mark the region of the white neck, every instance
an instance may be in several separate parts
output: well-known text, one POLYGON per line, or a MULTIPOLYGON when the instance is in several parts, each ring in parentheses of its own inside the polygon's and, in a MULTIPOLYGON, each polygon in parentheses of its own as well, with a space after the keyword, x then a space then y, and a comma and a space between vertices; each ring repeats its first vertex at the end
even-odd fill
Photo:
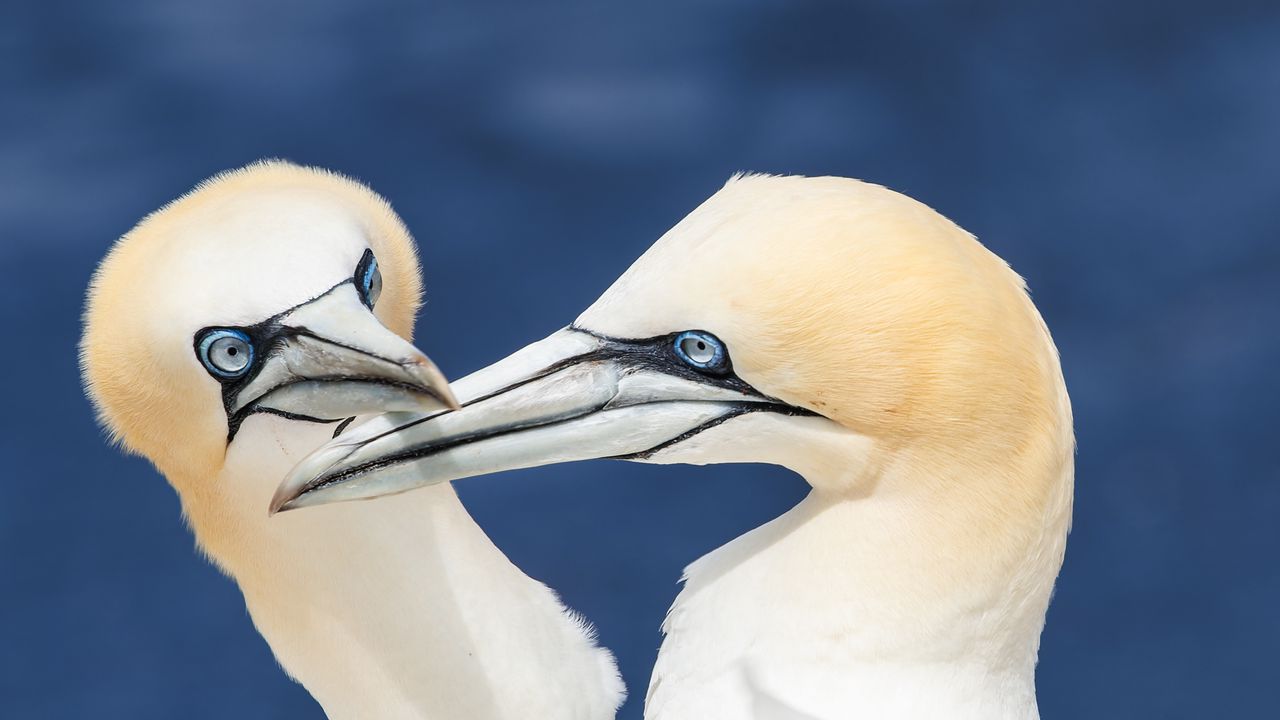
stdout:
POLYGON ((350 718, 611 718, 623 695, 611 654, 595 645, 589 627, 562 606, 552 592, 514 567, 475 524, 448 484, 370 502, 304 509, 268 518, 265 509, 277 479, 332 427, 304 430, 287 420, 254 417, 241 431, 223 474, 216 479, 236 501, 228 517, 205 518, 192 507, 187 508, 203 547, 239 584, 254 622, 287 672, 305 686, 334 720, 350 718))
POLYGON ((647 720, 712 720, 743 717, 811 719, 858 718, 949 718, 955 720, 1026 720, 1038 717, 1034 687, 1034 670, 1048 599, 1062 559, 1069 520, 1072 470, 1068 462, 1033 517, 1006 532, 988 519, 983 528, 947 497, 921 498, 899 490, 905 485, 883 481, 863 495, 829 494, 816 490, 790 512, 701 558, 687 569, 685 583, 664 624, 665 635, 646 703, 647 720))

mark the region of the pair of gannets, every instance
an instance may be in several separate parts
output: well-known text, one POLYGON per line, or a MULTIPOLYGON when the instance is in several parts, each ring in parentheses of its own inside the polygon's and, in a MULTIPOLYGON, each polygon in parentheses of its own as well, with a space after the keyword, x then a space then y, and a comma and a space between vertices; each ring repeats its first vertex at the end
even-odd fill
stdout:
POLYGON ((408 341, 421 282, 409 235, 387 205, 367 189, 336 176, 277 163, 258 165, 220 177, 139 224, 110 254, 93 282, 83 351, 87 384, 108 429, 127 449, 148 456, 176 487, 200 544, 240 585, 254 620, 282 663, 335 718, 608 718, 623 697, 612 659, 546 588, 518 572, 478 529, 445 481, 501 470, 602 456, 661 463, 768 462, 802 473, 814 489, 796 508, 695 562, 663 628, 666 634, 646 697, 646 717, 658 720, 765 718, 1035 718, 1034 668, 1046 607, 1061 562, 1071 515, 1073 444, 1069 403, 1052 340, 1017 275, 973 238, 922 204, 877 186, 836 178, 738 176, 670 231, 572 325, 450 388, 408 341), (400 497, 267 516, 268 512, 415 490, 400 497), (387 410, 352 429, 324 423, 387 410))

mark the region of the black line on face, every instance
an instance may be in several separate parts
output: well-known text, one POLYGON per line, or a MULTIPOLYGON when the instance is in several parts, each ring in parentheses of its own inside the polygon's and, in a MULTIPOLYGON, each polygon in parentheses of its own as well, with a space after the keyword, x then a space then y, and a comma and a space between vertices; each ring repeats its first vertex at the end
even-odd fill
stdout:
POLYGON ((787 416, 800 417, 821 417, 818 413, 784 404, 764 403, 741 403, 733 410, 692 429, 676 437, 643 451, 623 455, 611 456, 605 459, 630 460, 646 460, 664 450, 732 419, 755 412, 770 412, 787 416))
MULTIPOLYGON (((300 383, 327 383, 350 382, 366 385, 381 385, 421 394, 422 387, 385 378, 353 375, 332 375, 301 378, 293 379, 272 387, 264 394, 236 412, 227 411, 230 431, 228 443, 233 439, 241 424, 253 414, 267 413, 298 420, 327 424, 342 421, 344 418, 319 418, 291 413, 259 404, 261 400, 277 391, 300 383)), ((224 398, 224 403, 228 401, 224 398)))
POLYGON ((308 422, 320 424, 328 424, 338 422, 340 420, 332 419, 324 419, 290 412, 267 407, 264 407, 254 411, 258 413, 273 415, 291 420, 308 422))
POLYGON ((335 429, 331 439, 335 439, 342 434, 346 429, 357 417, 353 416, 341 421, 335 429))

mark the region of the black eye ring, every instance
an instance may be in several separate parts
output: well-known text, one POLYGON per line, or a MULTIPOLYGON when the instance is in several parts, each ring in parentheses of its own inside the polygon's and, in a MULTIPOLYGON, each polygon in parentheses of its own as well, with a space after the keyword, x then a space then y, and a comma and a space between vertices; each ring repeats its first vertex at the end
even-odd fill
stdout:
POLYGON ((204 332, 197 341, 197 355, 208 372, 216 378, 229 380, 244 377, 253 365, 254 353, 252 342, 247 334, 242 331, 231 328, 216 328, 204 332))
POLYGON ((382 289, 382 279, 377 260, 370 249, 366 249, 354 273, 353 281, 362 301, 369 309, 373 309, 379 299, 382 289))
POLYGON ((718 374, 726 373, 729 369, 728 352, 723 342, 710 333, 698 330, 690 330, 678 334, 673 340, 672 347, 678 358, 688 365, 700 371, 718 374))

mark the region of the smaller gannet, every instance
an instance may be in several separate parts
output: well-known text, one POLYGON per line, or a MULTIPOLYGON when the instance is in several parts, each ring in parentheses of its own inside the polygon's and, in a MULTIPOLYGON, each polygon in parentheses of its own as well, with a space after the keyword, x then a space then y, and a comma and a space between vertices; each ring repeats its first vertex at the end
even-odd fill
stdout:
POLYGON ((301 463, 274 498, 277 509, 372 497, 487 472, 598 457, 661 463, 767 462, 789 467, 807 478, 813 490, 796 508, 693 563, 664 626, 665 636, 646 700, 650 720, 917 718, 960 720, 1024 720, 1037 717, 1034 671, 1045 613, 1063 555, 1071 515, 1074 445, 1070 407, 1055 347, 1019 276, 971 236, 926 206, 881 187, 846 179, 750 176, 734 179, 660 239, 573 325, 454 385, 465 409, 436 415, 389 414, 327 445, 301 463))
POLYGON ((604 720, 613 716, 623 692, 611 657, 548 589, 516 569, 475 524, 449 486, 382 504, 269 518, 266 507, 276 485, 299 459, 345 429, 348 416, 394 409, 438 409, 457 405, 437 368, 408 341, 420 301, 421 281, 412 238, 388 204, 364 186, 332 173, 271 161, 220 175, 142 221, 112 249, 95 276, 88 299, 81 356, 87 390, 112 438, 127 450, 147 457, 176 489, 201 550, 238 583, 253 621, 286 671, 309 690, 331 719, 439 718, 604 720))

